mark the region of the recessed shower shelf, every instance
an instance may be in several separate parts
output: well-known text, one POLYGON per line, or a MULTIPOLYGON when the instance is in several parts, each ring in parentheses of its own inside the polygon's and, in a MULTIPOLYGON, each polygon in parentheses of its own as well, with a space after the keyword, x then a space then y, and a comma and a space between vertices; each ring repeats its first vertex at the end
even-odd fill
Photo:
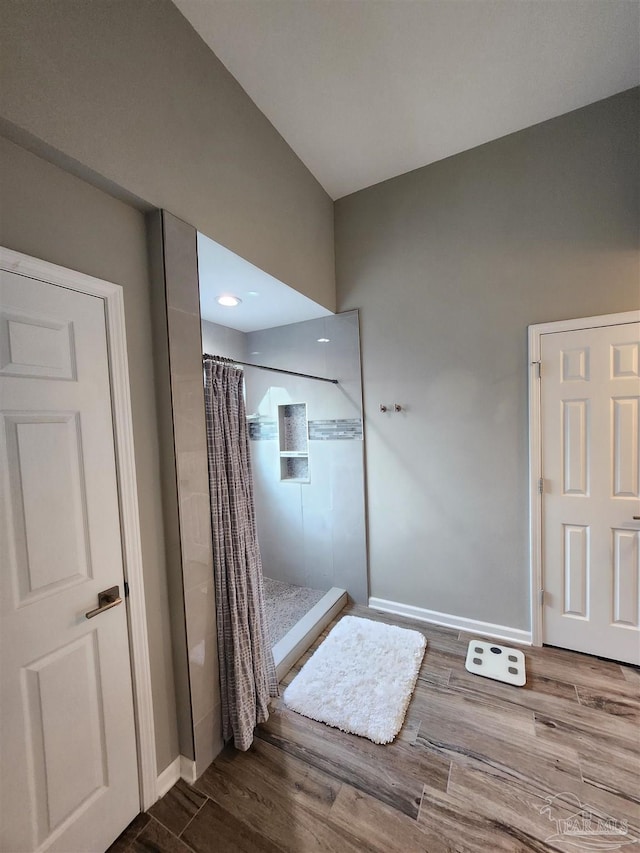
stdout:
POLYGON ((290 483, 306 483, 310 482, 309 469, 309 460, 307 455, 290 456, 284 455, 280 459, 280 481, 290 483))
POLYGON ((298 483, 306 483, 310 482, 309 471, 308 444, 308 427, 306 403, 291 403, 278 406, 278 424, 280 471, 280 478, 281 482, 298 483))

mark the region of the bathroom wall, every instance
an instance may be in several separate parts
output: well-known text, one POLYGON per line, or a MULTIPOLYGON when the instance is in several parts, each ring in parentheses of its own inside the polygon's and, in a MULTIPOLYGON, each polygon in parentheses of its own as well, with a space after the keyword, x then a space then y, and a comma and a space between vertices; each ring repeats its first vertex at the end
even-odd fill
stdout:
POLYGON ((112 192, 135 197, 151 207, 168 210, 259 267, 329 309, 335 309, 335 268, 333 246, 333 203, 323 188, 170 0, 68 0, 59 3, 36 0, 3 0, 1 7, 0 50, 3 82, 0 86, 0 125, 3 135, 112 192))
POLYGON ((318 589, 345 588, 356 601, 367 602, 367 590, 362 409, 358 313, 352 312, 250 333, 246 336, 248 361, 340 380, 338 385, 248 368, 245 372, 247 413, 249 417, 258 532, 265 576, 318 589), (281 482, 277 422, 279 404, 306 402, 309 425, 309 483, 281 482))
POLYGON ((371 593, 375 597, 519 629, 529 628, 527 330, 529 324, 631 310, 640 304, 640 182, 638 148, 640 90, 634 89, 356 193, 336 203, 336 254, 340 309, 361 308, 364 390, 367 411, 367 478, 371 593), (408 407, 402 414, 380 415, 378 404, 397 401, 408 407))
POLYGON ((152 342, 151 306, 154 300, 149 284, 144 217, 139 211, 0 137, 0 245, 75 270, 122 285, 127 329, 127 344, 146 609, 158 773, 164 770, 179 754, 167 584, 165 564, 165 543, 161 499, 157 400, 154 388, 154 374, 157 368, 152 342))
POLYGON ((195 761, 195 775, 200 776, 222 748, 220 694, 215 614, 215 599, 201 351, 198 274, 195 229, 163 210, 148 215, 150 273, 155 289, 153 316, 155 357, 159 368, 156 375, 160 438, 163 506, 180 755, 195 761))
POLYGON ((246 361, 247 349, 247 334, 209 321, 201 320, 202 347, 203 353, 218 355, 229 358, 235 358, 242 361, 246 361))

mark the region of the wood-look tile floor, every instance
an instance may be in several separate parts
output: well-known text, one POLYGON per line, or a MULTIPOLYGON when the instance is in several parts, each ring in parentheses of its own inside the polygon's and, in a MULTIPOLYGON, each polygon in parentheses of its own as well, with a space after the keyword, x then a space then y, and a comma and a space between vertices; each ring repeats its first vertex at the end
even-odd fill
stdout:
MULTIPOLYGON (((246 754, 227 748, 192 787, 181 781, 145 815, 140 815, 110 849, 110 853, 211 853, 332 852, 366 851, 415 853, 526 851, 615 849, 640 852, 640 671, 585 655, 551 648, 526 649, 527 685, 522 689, 468 674, 463 665, 470 636, 357 606, 348 606, 338 618, 348 613, 414 628, 426 635, 428 646, 402 731, 394 743, 382 747, 290 712, 279 699, 273 701, 270 721, 258 727, 253 747, 246 754), (585 839, 565 834, 572 824, 555 823, 577 814, 582 817, 588 808, 594 828, 598 819, 609 821, 607 830, 585 839)), ((283 681, 288 683, 323 639, 326 631, 283 681)))

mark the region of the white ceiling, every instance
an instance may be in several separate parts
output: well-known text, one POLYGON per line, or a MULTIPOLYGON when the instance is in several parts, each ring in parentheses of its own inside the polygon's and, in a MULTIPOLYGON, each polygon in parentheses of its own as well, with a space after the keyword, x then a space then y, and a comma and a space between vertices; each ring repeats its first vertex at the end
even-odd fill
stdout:
POLYGON ((316 303, 204 235, 198 232, 197 240, 201 315, 203 319, 244 332, 254 331, 332 315, 331 311, 316 303), (242 301, 237 307, 225 307, 217 304, 217 297, 225 294, 238 296, 242 301))
POLYGON ((640 4, 635 0, 173 0, 185 16, 334 199, 630 88, 640 81, 640 4))

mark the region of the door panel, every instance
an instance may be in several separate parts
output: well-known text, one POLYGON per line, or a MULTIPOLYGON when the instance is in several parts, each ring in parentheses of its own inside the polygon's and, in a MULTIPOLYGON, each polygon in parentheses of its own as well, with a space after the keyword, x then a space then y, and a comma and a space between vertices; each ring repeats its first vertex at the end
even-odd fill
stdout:
POLYGON ((626 343, 612 345, 613 367, 613 378, 638 378, 640 375, 639 371, 640 363, 640 344, 636 343, 626 343))
POLYGON ((90 577, 90 551, 88 538, 86 502, 81 477, 80 425, 77 413, 31 414, 24 412, 3 416, 7 446, 7 474, 10 484, 12 530, 16 549, 14 566, 17 576, 14 580, 19 606, 90 577), (56 547, 53 551, 49 544, 55 541, 56 547))
POLYGON ((614 529, 613 534, 613 621, 617 624, 634 628, 640 627, 640 581, 638 545, 639 536, 637 531, 614 529))
POLYGON ((563 494, 568 495, 586 495, 588 491, 589 443, 589 400, 564 400, 563 405, 563 442, 562 446, 563 466, 563 494))
POLYGON ((105 787, 108 781, 106 753, 103 740, 104 726, 101 697, 99 647, 95 630, 24 668, 25 695, 29 721, 28 760, 32 767, 36 801, 41 813, 38 821, 39 843, 83 806, 91 796, 105 787), (60 726, 60 720, 67 720, 66 726, 60 726))
POLYGON ((570 525, 564 524, 564 576, 563 580, 564 590, 564 614, 569 614, 586 618, 588 606, 589 566, 590 547, 589 538, 589 527, 582 525, 570 525))
POLYGON ((613 410, 613 497, 639 498, 638 485, 640 479, 638 445, 637 439, 638 433, 638 396, 629 398, 616 398, 612 400, 613 410))
POLYGON ((639 488, 640 468, 638 417, 640 386, 638 363, 640 324, 632 323, 541 335, 541 390, 543 481, 543 530, 544 642, 640 665, 640 523, 632 517, 640 514, 639 488))
POLYGON ((117 606, 88 621, 84 614, 97 606, 98 592, 117 584, 122 594, 124 581, 104 308, 102 299, 6 272, 0 272, 0 559, 0 612, 2 683, 0 736, 2 799, 1 850, 15 852, 41 850, 102 852, 139 811, 137 760, 126 607, 117 606))
POLYGON ((9 376, 26 376, 75 380, 74 338, 72 322, 59 322, 50 318, 0 311, 0 373, 9 376))

